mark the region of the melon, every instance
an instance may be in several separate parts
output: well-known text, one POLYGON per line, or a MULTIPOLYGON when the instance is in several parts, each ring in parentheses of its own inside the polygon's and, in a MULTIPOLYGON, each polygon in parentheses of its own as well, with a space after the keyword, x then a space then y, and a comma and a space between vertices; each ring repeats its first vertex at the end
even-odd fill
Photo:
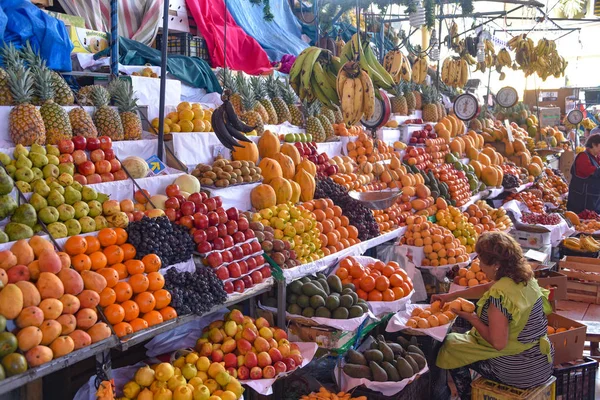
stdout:
POLYGON ((143 159, 139 157, 135 156, 130 156, 122 161, 122 166, 129 174, 132 178, 136 179, 145 178, 149 171, 149 167, 147 162, 143 159))
POLYGON ((201 187, 199 180, 195 176, 188 174, 183 174, 175 179, 173 183, 179 186, 180 190, 186 192, 190 194, 200 192, 201 187))

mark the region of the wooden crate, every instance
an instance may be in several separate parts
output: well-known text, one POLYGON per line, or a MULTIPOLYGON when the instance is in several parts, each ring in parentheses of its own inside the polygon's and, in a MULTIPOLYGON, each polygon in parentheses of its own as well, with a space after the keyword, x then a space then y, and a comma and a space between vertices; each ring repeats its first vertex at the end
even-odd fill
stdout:
POLYGON ((568 256, 559 262, 559 272, 566 275, 568 279, 567 284, 567 300, 584 302, 592 304, 600 304, 600 259, 584 257, 568 256))

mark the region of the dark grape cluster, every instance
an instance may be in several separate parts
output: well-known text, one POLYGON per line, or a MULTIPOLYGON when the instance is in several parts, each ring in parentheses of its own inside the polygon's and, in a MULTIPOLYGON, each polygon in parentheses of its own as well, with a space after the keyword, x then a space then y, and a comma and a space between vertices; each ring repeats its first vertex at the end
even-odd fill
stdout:
POLYGON ((214 306, 222 304, 226 301, 227 295, 223 287, 223 283, 210 268, 203 266, 197 266, 195 273, 178 271, 174 268, 169 269, 165 275, 165 288, 171 293, 172 299, 170 305, 176 309, 178 315, 194 314, 201 315, 211 310, 214 306))
POLYGON ((379 227, 370 209, 359 201, 354 199, 349 195, 344 187, 334 182, 329 178, 325 178, 316 180, 315 198, 330 198, 335 204, 342 208, 343 214, 348 217, 350 224, 354 225, 358 230, 359 234, 359 239, 363 241, 380 235, 379 227))
POLYGON ((189 260, 195 247, 193 240, 185 226, 175 224, 169 221, 168 217, 149 218, 145 216, 139 221, 135 221, 130 223, 127 228, 128 236, 128 240, 136 249, 136 257, 140 259, 148 254, 156 254, 161 258, 163 267, 189 260))
POLYGON ((519 178, 516 176, 511 174, 507 174, 505 173, 503 177, 502 184, 502 185, 505 189, 509 189, 513 188, 521 186, 520 185, 519 178))

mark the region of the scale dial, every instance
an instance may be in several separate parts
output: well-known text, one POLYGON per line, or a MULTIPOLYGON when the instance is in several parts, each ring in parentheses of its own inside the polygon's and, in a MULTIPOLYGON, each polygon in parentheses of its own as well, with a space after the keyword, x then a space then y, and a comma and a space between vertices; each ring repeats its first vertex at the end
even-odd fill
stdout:
POLYGON ((477 99, 474 95, 467 93, 457 96, 454 102, 453 109, 455 114, 460 120, 464 121, 468 121, 476 117, 479 112, 479 105, 477 99))
POLYGON ((366 127, 370 129, 377 129, 387 123, 390 117, 391 113, 391 104, 389 98, 385 92, 381 89, 379 89, 379 94, 381 95, 381 99, 375 97, 374 108, 374 113, 370 119, 361 119, 362 124, 366 127))
POLYGON ((567 114, 567 119, 572 125, 576 125, 580 123, 583 119, 583 114, 581 110, 575 109, 571 111, 567 114))
POLYGON ((518 92, 512 87, 508 86, 499 90, 496 95, 496 100, 499 105, 505 108, 509 108, 513 106, 517 103, 519 99, 518 92))

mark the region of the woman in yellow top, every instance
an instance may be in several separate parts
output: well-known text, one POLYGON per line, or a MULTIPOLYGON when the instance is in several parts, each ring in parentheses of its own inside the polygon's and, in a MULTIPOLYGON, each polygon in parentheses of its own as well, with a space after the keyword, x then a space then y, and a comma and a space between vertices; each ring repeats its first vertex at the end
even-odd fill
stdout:
POLYGON ((450 370, 461 399, 466 400, 471 398, 471 368, 486 378, 515 387, 525 389, 543 384, 549 379, 553 372, 553 348, 547 337, 547 315, 552 310, 547 298, 549 291, 540 288, 529 265, 524 258, 520 245, 510 236, 500 232, 484 233, 479 239, 475 248, 480 260, 480 266, 492 282, 465 290, 433 297, 432 301, 439 300, 443 303, 451 301, 459 297, 472 298, 480 298, 477 304, 477 313, 456 312, 460 316, 469 322, 474 327, 465 334, 452 333, 448 335, 438 355, 437 362, 438 367, 450 370))

